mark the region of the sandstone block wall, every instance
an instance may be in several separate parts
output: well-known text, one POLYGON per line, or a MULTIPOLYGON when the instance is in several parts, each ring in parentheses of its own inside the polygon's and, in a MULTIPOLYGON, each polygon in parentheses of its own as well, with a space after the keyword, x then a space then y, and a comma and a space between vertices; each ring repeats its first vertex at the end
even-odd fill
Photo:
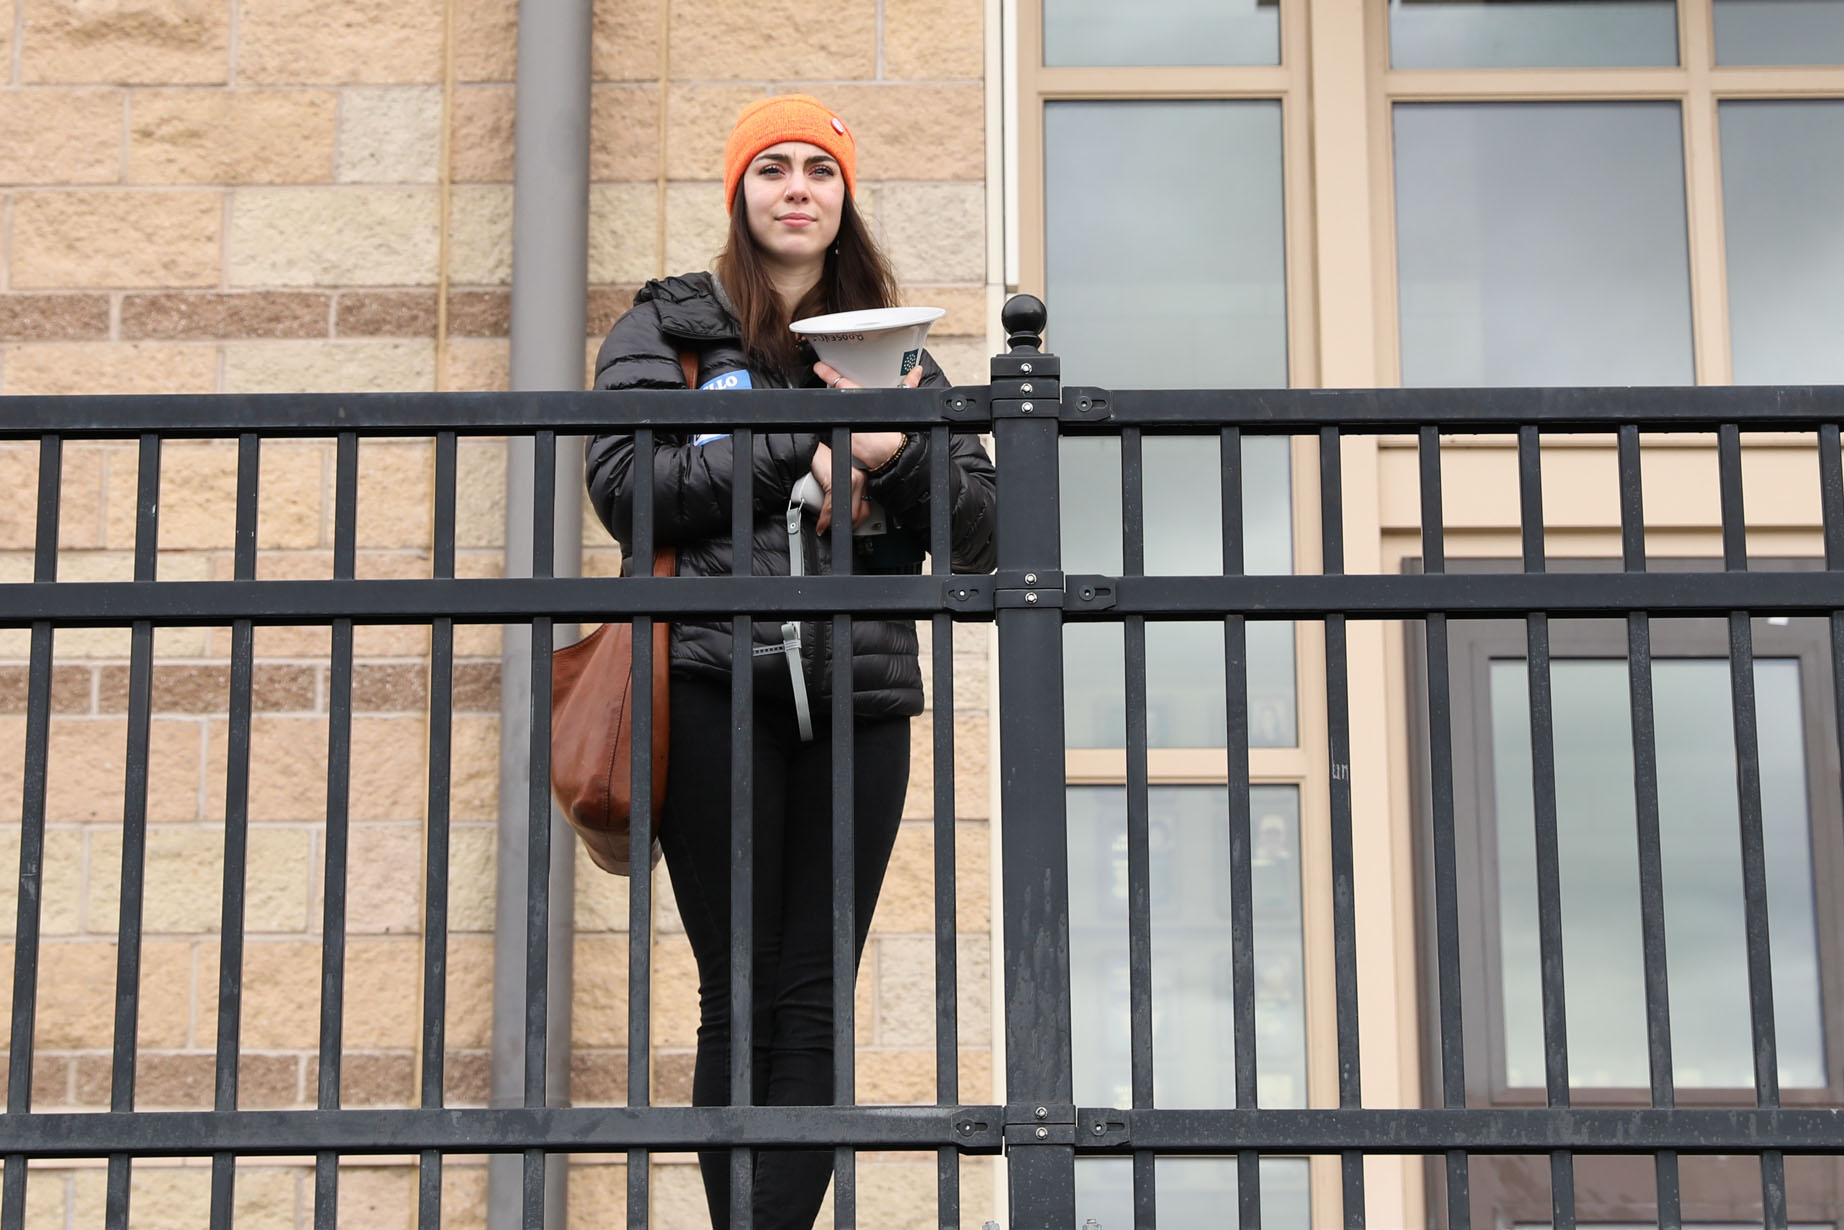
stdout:
MULTIPOLYGON (((502 389, 507 383, 517 0, 0 0, 0 415, 5 395, 502 389)), ((917 301, 947 306, 932 349, 956 378, 979 380, 986 361, 982 12, 977 0, 596 0, 586 357, 646 278, 707 265, 723 238, 719 153, 733 113, 750 98, 794 88, 820 94, 853 123, 863 146, 860 196, 917 301)), ((156 634, 136 1096, 140 1108, 206 1108, 212 1100, 227 767, 230 629, 203 627, 156 634)), ((264 628, 256 632, 240 1081, 243 1106, 310 1107, 316 1095, 331 648, 326 628, 264 628)), ((41 1109, 103 1109, 109 1100, 127 741, 128 631, 64 631, 56 637, 33 1101, 41 1109)), ((429 675, 427 630, 361 627, 356 634, 342 1105, 414 1105, 419 1093, 429 675)), ((457 628, 445 1069, 450 1104, 484 1104, 489 1089, 499 629, 457 628)), ((861 1101, 933 1101, 931 744, 926 717, 916 724, 914 786, 858 992, 861 1101)), ((962 1097, 992 1101, 985 632, 957 633, 957 763, 962 1097)), ((626 885, 578 861, 572 1097, 586 1103, 626 1097, 626 885)), ((161 455, 158 573, 162 581, 231 577, 237 453, 231 442, 170 442, 161 455)), ((74 441, 63 449, 59 576, 127 580, 133 569, 137 444, 74 441)), ((260 458, 259 577, 332 575, 334 450, 330 441, 265 441, 260 458)), ((361 447, 357 572, 372 577, 430 575, 434 457, 428 441, 373 441, 361 447)), ((659 875, 652 1056, 656 1102, 689 1100, 696 981, 664 877, 659 875)), ((27 636, 0 629, 0 975, 11 974, 25 743, 27 636)), ((504 448, 496 440, 466 439, 460 447, 457 572, 497 573, 505 502, 504 448)), ((882 1154, 860 1166, 863 1224, 933 1226, 933 1161, 882 1154)), ((407 1158, 349 1163, 339 1183, 341 1226, 412 1225, 416 1178, 407 1158)), ((32 577, 37 445, 0 443, 0 582, 32 577)), ((311 1225, 312 1168, 281 1158, 239 1166, 237 1225, 311 1225)), ((134 1225, 202 1225, 210 1171, 197 1163, 144 1162, 134 1169, 134 1225)), ((100 1225, 105 1173, 87 1161, 33 1169, 29 1225, 100 1225)), ((598 1225, 626 1199, 623 1159, 583 1158, 571 1168, 572 1225, 598 1225)), ((655 1227, 703 1225, 696 1170, 681 1157, 655 1162, 655 1227)), ((445 1224, 483 1223, 483 1159, 456 1158, 445 1168, 445 1224)), ((966 1223, 977 1226, 993 1211, 990 1167, 964 1166, 966 1223)), ((585 571, 614 573, 619 549, 590 522, 585 571)))

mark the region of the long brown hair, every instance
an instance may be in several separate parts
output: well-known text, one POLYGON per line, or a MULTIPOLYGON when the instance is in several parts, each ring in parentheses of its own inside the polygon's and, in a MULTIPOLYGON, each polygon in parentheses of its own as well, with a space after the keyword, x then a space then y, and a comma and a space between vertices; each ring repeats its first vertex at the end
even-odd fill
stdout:
POLYGON ((762 254, 749 230, 744 191, 736 191, 726 245, 716 260, 716 272, 737 314, 743 346, 753 365, 777 372, 797 387, 810 373, 801 370, 799 339, 787 327, 792 320, 837 312, 898 306, 897 282, 890 265, 867 228, 849 193, 844 196, 838 236, 827 252, 820 278, 791 312, 785 308, 769 276, 762 254))

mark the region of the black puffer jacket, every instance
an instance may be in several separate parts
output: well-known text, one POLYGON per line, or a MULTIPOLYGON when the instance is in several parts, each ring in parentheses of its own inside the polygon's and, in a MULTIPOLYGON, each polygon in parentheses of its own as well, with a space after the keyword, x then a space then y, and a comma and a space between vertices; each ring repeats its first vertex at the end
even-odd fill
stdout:
MULTIPOLYGON (((683 388, 680 349, 699 354, 699 383, 747 367, 736 320, 721 287, 709 272, 651 281, 637 293, 634 307, 614 325, 597 355, 596 389, 683 388)), ((679 575, 728 576, 731 571, 732 436, 694 445, 690 435, 656 432, 654 471, 656 543, 677 546, 679 575)), ((922 693, 915 626, 906 621, 860 620, 853 622, 853 682, 856 712, 860 718, 906 716, 922 711, 922 693)), ((754 436, 754 518, 752 570, 756 576, 790 574, 785 510, 792 486, 808 471, 820 438, 812 433, 763 433, 754 436)), ((951 435, 951 513, 954 571, 982 573, 995 567, 995 473, 977 434, 951 435)), ((634 449, 631 432, 593 436, 587 449, 587 484, 595 510, 625 551, 631 547, 634 449)), ((869 493, 906 532, 927 543, 930 520, 930 440, 926 434, 913 434, 895 463, 869 480, 869 493)), ((727 679, 731 668, 732 637, 727 624, 674 622, 670 636, 673 673, 727 679)), ((830 695, 831 647, 829 623, 809 620, 803 627, 803 666, 817 715, 830 695)), ((810 518, 805 532, 807 572, 830 572, 830 536, 816 536, 810 518)), ((759 645, 779 645, 779 623, 759 621, 754 632, 759 645)), ((923 386, 946 386, 949 381, 925 351, 923 386)), ((755 387, 788 387, 782 373, 750 371, 755 387)), ((777 654, 757 661, 785 674, 785 659, 777 654)), ((799 387, 823 387, 808 367, 799 387)), ((854 559, 854 571, 869 571, 862 559, 854 559)))

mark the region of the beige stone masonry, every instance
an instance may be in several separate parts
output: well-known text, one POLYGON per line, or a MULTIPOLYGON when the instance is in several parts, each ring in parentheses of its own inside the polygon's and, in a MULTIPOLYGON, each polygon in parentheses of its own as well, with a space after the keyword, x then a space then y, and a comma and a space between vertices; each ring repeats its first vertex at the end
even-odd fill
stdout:
MULTIPOLYGON (((642 283, 657 275, 657 237, 658 199, 653 184, 592 184, 590 190, 589 235, 589 280, 593 283, 642 283)), ((669 206, 669 217, 678 211, 669 206)))
POLYGON ((240 82, 269 84, 432 83, 441 79, 443 57, 442 0, 240 0, 238 70, 240 82))
POLYGON ((21 0, 24 24, 20 50, 22 79, 25 83, 190 84, 224 84, 229 78, 230 5, 221 0, 44 0, 21 0))
POLYGON ((17 395, 30 394, 57 395, 119 393, 208 393, 217 390, 218 349, 210 344, 100 343, 47 343, 7 346, 4 370, 0 372, 0 392, 17 395))
MULTIPOLYGON (((901 825, 872 924, 872 935, 932 934, 935 920, 933 821, 906 821, 901 825)), ((955 824, 955 908, 957 932, 968 933, 988 931, 992 924, 989 876, 990 870, 990 836, 985 822, 960 821, 955 824)))
POLYGON ((404 286, 433 284, 437 279, 436 259, 439 200, 434 188, 339 187, 242 189, 232 197, 227 273, 235 286, 404 286))
POLYGON ((0 131, 7 135, 0 143, 0 183, 13 185, 110 183, 120 179, 122 162, 122 120, 125 92, 111 89, 0 89, 0 131))
POLYGON ((657 81, 660 74, 660 11, 657 0, 596 0, 593 16, 592 71, 595 81, 657 81))
MULTIPOLYGON (((514 80, 516 65, 517 0, 455 0, 453 11, 456 75, 459 80, 467 82, 514 80)), ((608 1, 594 7, 601 9, 608 1)))
POLYGON ((126 338, 218 340, 224 338, 289 338, 326 337, 332 297, 320 292, 253 292, 226 294, 211 292, 148 292, 123 295, 120 312, 121 335, 126 338))
POLYGON ((511 182, 514 170, 513 138, 515 115, 514 87, 494 84, 458 87, 454 93, 450 140, 452 176, 455 182, 511 182))
POLYGON ((355 87, 340 91, 337 180, 356 183, 435 183, 439 176, 440 128, 442 121, 442 94, 438 87, 355 87))
POLYGON ((948 313, 931 327, 929 337, 932 343, 947 337, 977 338, 984 349, 985 339, 987 300, 985 289, 965 286, 951 287, 907 286, 903 288, 903 300, 908 304, 942 307, 948 313))
POLYGON ((129 106, 128 182, 150 184, 272 184, 324 182, 332 178, 336 113, 336 97, 329 91, 275 90, 146 90, 131 91, 129 106))
POLYGON ((794 81, 873 77, 876 69, 876 6, 868 3, 837 3, 826 0, 765 0, 744 6, 722 0, 676 0, 671 9, 670 56, 675 79, 729 79, 794 81))
POLYGON ((401 341, 264 341, 234 342, 225 344, 223 392, 363 392, 422 391, 434 388, 434 348, 431 342, 401 341))
POLYGON ((218 283, 221 251, 221 195, 214 191, 170 191, 134 192, 93 190, 24 192, 14 196, 11 250, 11 286, 16 289, 54 289, 100 287, 212 286, 218 283))
POLYGON ((512 190, 510 185, 492 184, 488 185, 459 185, 453 190, 450 206, 451 227, 449 255, 449 275, 454 282, 466 285, 507 285, 511 282, 512 260, 512 190))
MULTIPOLYGON (((437 329, 437 296, 431 291, 359 291, 342 293, 336 297, 334 307, 334 333, 342 337, 389 336, 432 337, 437 329)), ((450 310, 452 319, 454 296, 450 295, 450 310)))
POLYGON ((657 174, 659 145, 658 128, 659 91, 657 85, 612 84, 595 86, 592 91, 590 122, 590 176, 592 181, 653 180, 657 174))
POLYGON ((708 269, 727 240, 730 217, 724 208, 721 181, 669 183, 667 196, 666 271, 670 273, 708 269))
POLYGON ((502 341, 452 341, 448 348, 447 387, 455 391, 502 391, 509 387, 509 343, 502 341))
MULTIPOLYGON (((48 820, 120 825, 123 813, 127 728, 125 718, 69 718, 53 720, 48 735, 46 812, 48 820)), ((150 728, 148 815, 151 821, 189 821, 198 819, 203 728, 194 720, 155 716, 150 728)))
POLYGON ((858 145, 858 174, 861 182, 869 180, 982 180, 985 173, 984 136, 984 86, 977 82, 945 84, 891 84, 826 86, 818 95, 851 126, 858 145))
POLYGON ((984 70, 984 30, 981 0, 883 0, 883 67, 886 78, 980 78, 984 70))
POLYGON ((0 343, 26 341, 96 340, 108 337, 110 309, 109 296, 96 294, 0 295, 0 343))
POLYGON ((913 183, 888 183, 878 189, 878 217, 886 248, 903 284, 952 283, 978 283, 984 275, 985 191, 981 184, 913 183))
POLYGON ((672 83, 668 98, 668 130, 665 157, 667 175, 676 180, 699 180, 720 179, 723 173, 723 148, 731 127, 744 105, 769 93, 760 85, 719 83, 672 83))

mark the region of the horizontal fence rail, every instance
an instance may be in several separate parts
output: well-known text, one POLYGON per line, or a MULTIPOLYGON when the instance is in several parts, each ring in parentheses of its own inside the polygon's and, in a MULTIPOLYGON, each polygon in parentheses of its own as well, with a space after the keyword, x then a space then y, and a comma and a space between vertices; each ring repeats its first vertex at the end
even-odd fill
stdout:
MULTIPOLYGON (((50 1159, 108 1159, 111 1224, 128 1224, 131 1163, 142 1157, 212 1158, 212 1225, 230 1225, 237 1158, 314 1156, 317 1224, 333 1225, 342 1156, 419 1155, 421 1224, 440 1224, 442 1160, 452 1154, 522 1153, 528 1225, 540 1225, 547 1154, 625 1154, 629 1225, 646 1225, 653 1152, 728 1149, 733 1225, 748 1225, 755 1159, 799 1145, 833 1150, 835 1221, 858 1224, 857 1149, 933 1153, 940 1224, 961 1224, 962 1156, 1006 1153, 1011 1227, 1075 1227, 1092 1212, 1077 1170, 1117 1156, 1133 1225, 1187 1224, 1168 1159, 1227 1158, 1233 1190, 1217 1224, 1283 1224, 1269 1161, 1318 1157, 1310 1224, 1388 1224, 1395 1212, 1367 1212, 1366 1158, 1422 1155, 1431 1225, 1487 1225, 1517 1182, 1546 1195, 1516 1216, 1566 1227, 1587 1210, 1585 1157, 1643 1156, 1657 1225, 1695 1220, 1679 1175, 1703 1155, 1759 1159, 1753 1207, 1770 1227, 1808 1213, 1785 1159, 1844 1158, 1843 863, 1835 788, 1810 794, 1823 1081, 1782 1088, 1756 662, 1785 620, 1818 617, 1829 668, 1801 681, 1833 746, 1805 749, 1825 773, 1844 755, 1844 388, 1142 391, 1067 386, 1034 337, 1043 320, 1008 307, 1012 344, 985 385, 918 390, 10 398, 0 408, 0 440, 38 446, 37 488, 6 497, 37 512, 31 579, 0 582, 0 628, 26 629, 17 913, 0 1224, 24 1226, 29 1164, 50 1159), (650 1106, 653 893, 642 875, 628 897, 626 1106, 547 1106, 550 641, 554 625, 634 619, 637 681, 650 680, 653 619, 727 623, 735 661, 750 659, 757 620, 823 620, 837 672, 817 717, 831 737, 834 1106, 751 1106, 754 962, 753 675, 734 672, 731 695, 729 1001, 735 1005, 727 1107, 650 1106), (848 429, 922 432, 933 443, 932 507, 950 504, 949 432, 989 432, 998 468, 999 558, 993 575, 952 574, 946 518, 936 517, 921 575, 755 576, 745 549, 728 577, 656 577, 653 468, 639 465, 631 578, 554 577, 551 512, 558 434, 629 430, 643 458, 681 432, 734 429, 739 450, 762 431, 814 431, 832 445, 837 489, 850 485, 848 429), (936 1105, 856 1105, 853 750, 849 666, 852 619, 927 620, 932 708, 928 723, 936 1105), (471 623, 529 628, 531 678, 523 1106, 446 1106, 444 1088, 456 634, 471 623), (160 629, 228 628, 223 887, 211 1110, 135 1110, 149 754, 160 629), (33 1054, 46 935, 47 776, 58 638, 96 627, 131 629, 110 1115, 34 1109, 33 1054), (326 832, 314 1109, 244 1110, 237 1058, 249 1008, 242 997, 257 629, 328 628, 326 832), (426 824, 421 867, 421 1038, 416 1107, 341 1108, 356 632, 367 624, 428 627, 426 824), (1692 1091, 1674 1080, 1672 990, 1699 955, 1666 948, 1670 816, 1662 816, 1656 674, 1677 623, 1719 624, 1716 657, 1726 658, 1751 1078, 1747 1087, 1692 1091), (1632 749, 1634 849, 1649 1084, 1590 1092, 1571 1052, 1565 880, 1571 792, 1558 747, 1556 664, 1577 656, 1573 620, 1612 620, 1632 749), (1161 1038, 1163 880, 1150 654, 1163 624, 1221 626, 1220 855, 1227 1013, 1220 1022, 1223 1106, 1160 1105, 1175 1081, 1161 1038), (1380 872, 1358 854, 1387 782, 1355 780, 1369 720, 1350 708, 1360 627, 1405 620, 1412 685, 1414 803, 1418 902, 1422 1108, 1365 1107, 1360 1057, 1361 970, 1357 883, 1380 872), (1281 623, 1323 653, 1317 728, 1295 733, 1323 802, 1315 898, 1327 904, 1304 1014, 1314 1020, 1311 1095, 1272 1096, 1261 1065, 1272 1038, 1256 994, 1266 954, 1257 888, 1271 863, 1251 766, 1250 637, 1281 623), (1120 935, 1121 1106, 1091 1106, 1074 1041, 1087 1008, 1071 1000, 1085 886, 1073 882, 1064 639, 1082 624, 1121 629, 1120 935), (1489 621, 1510 621, 1531 812, 1538 1074, 1517 1085, 1505 1075, 1495 955, 1484 951, 1477 758, 1490 733, 1464 689, 1484 687, 1464 648, 1489 621), (962 1103, 956 837, 955 625, 997 626, 1000 964, 1005 1063, 994 1104, 962 1103), (456 576, 458 440, 529 436, 537 457, 532 577, 456 576), (225 580, 159 578, 162 445, 213 438, 238 444, 232 562, 225 580), (132 580, 59 578, 65 446, 110 438, 139 445, 132 580), (331 576, 315 580, 258 577, 262 445, 302 437, 334 440, 331 576), (435 458, 429 575, 393 580, 357 576, 362 442, 432 438, 435 458), (1640 463, 1642 438, 1705 435, 1717 458, 1721 558, 1702 568, 1648 566, 1640 463), (1414 568, 1395 574, 1346 573, 1344 442, 1382 435, 1416 451, 1420 522, 1414 568), (1814 457, 1825 553, 1806 567, 1751 567, 1742 485, 1743 440, 1793 432, 1814 457), (1262 436, 1286 436, 1317 461, 1317 571, 1251 574, 1245 552, 1247 448, 1262 436), (1544 441, 1587 433, 1618 448, 1618 555, 1596 569, 1553 558, 1543 522, 1544 441), (1150 442, 1173 433, 1214 451, 1221 554, 1187 576, 1149 570, 1150 442), (1517 557, 1485 569, 1452 558, 1441 460, 1459 435, 1495 437, 1517 452, 1517 557), (1066 572, 1059 524, 1063 441, 1099 437, 1120 444, 1120 570, 1066 572), (1539 1168, 1519 1180, 1488 1168, 1533 1160, 1539 1168)), ((656 827, 638 754, 633 853, 643 860, 656 827)), ((747 478, 733 499, 731 535, 748 544, 755 501, 747 478)), ((645 747, 656 714, 642 701, 634 746, 645 747)), ((850 560, 850 525, 831 530, 834 558, 850 560)))

